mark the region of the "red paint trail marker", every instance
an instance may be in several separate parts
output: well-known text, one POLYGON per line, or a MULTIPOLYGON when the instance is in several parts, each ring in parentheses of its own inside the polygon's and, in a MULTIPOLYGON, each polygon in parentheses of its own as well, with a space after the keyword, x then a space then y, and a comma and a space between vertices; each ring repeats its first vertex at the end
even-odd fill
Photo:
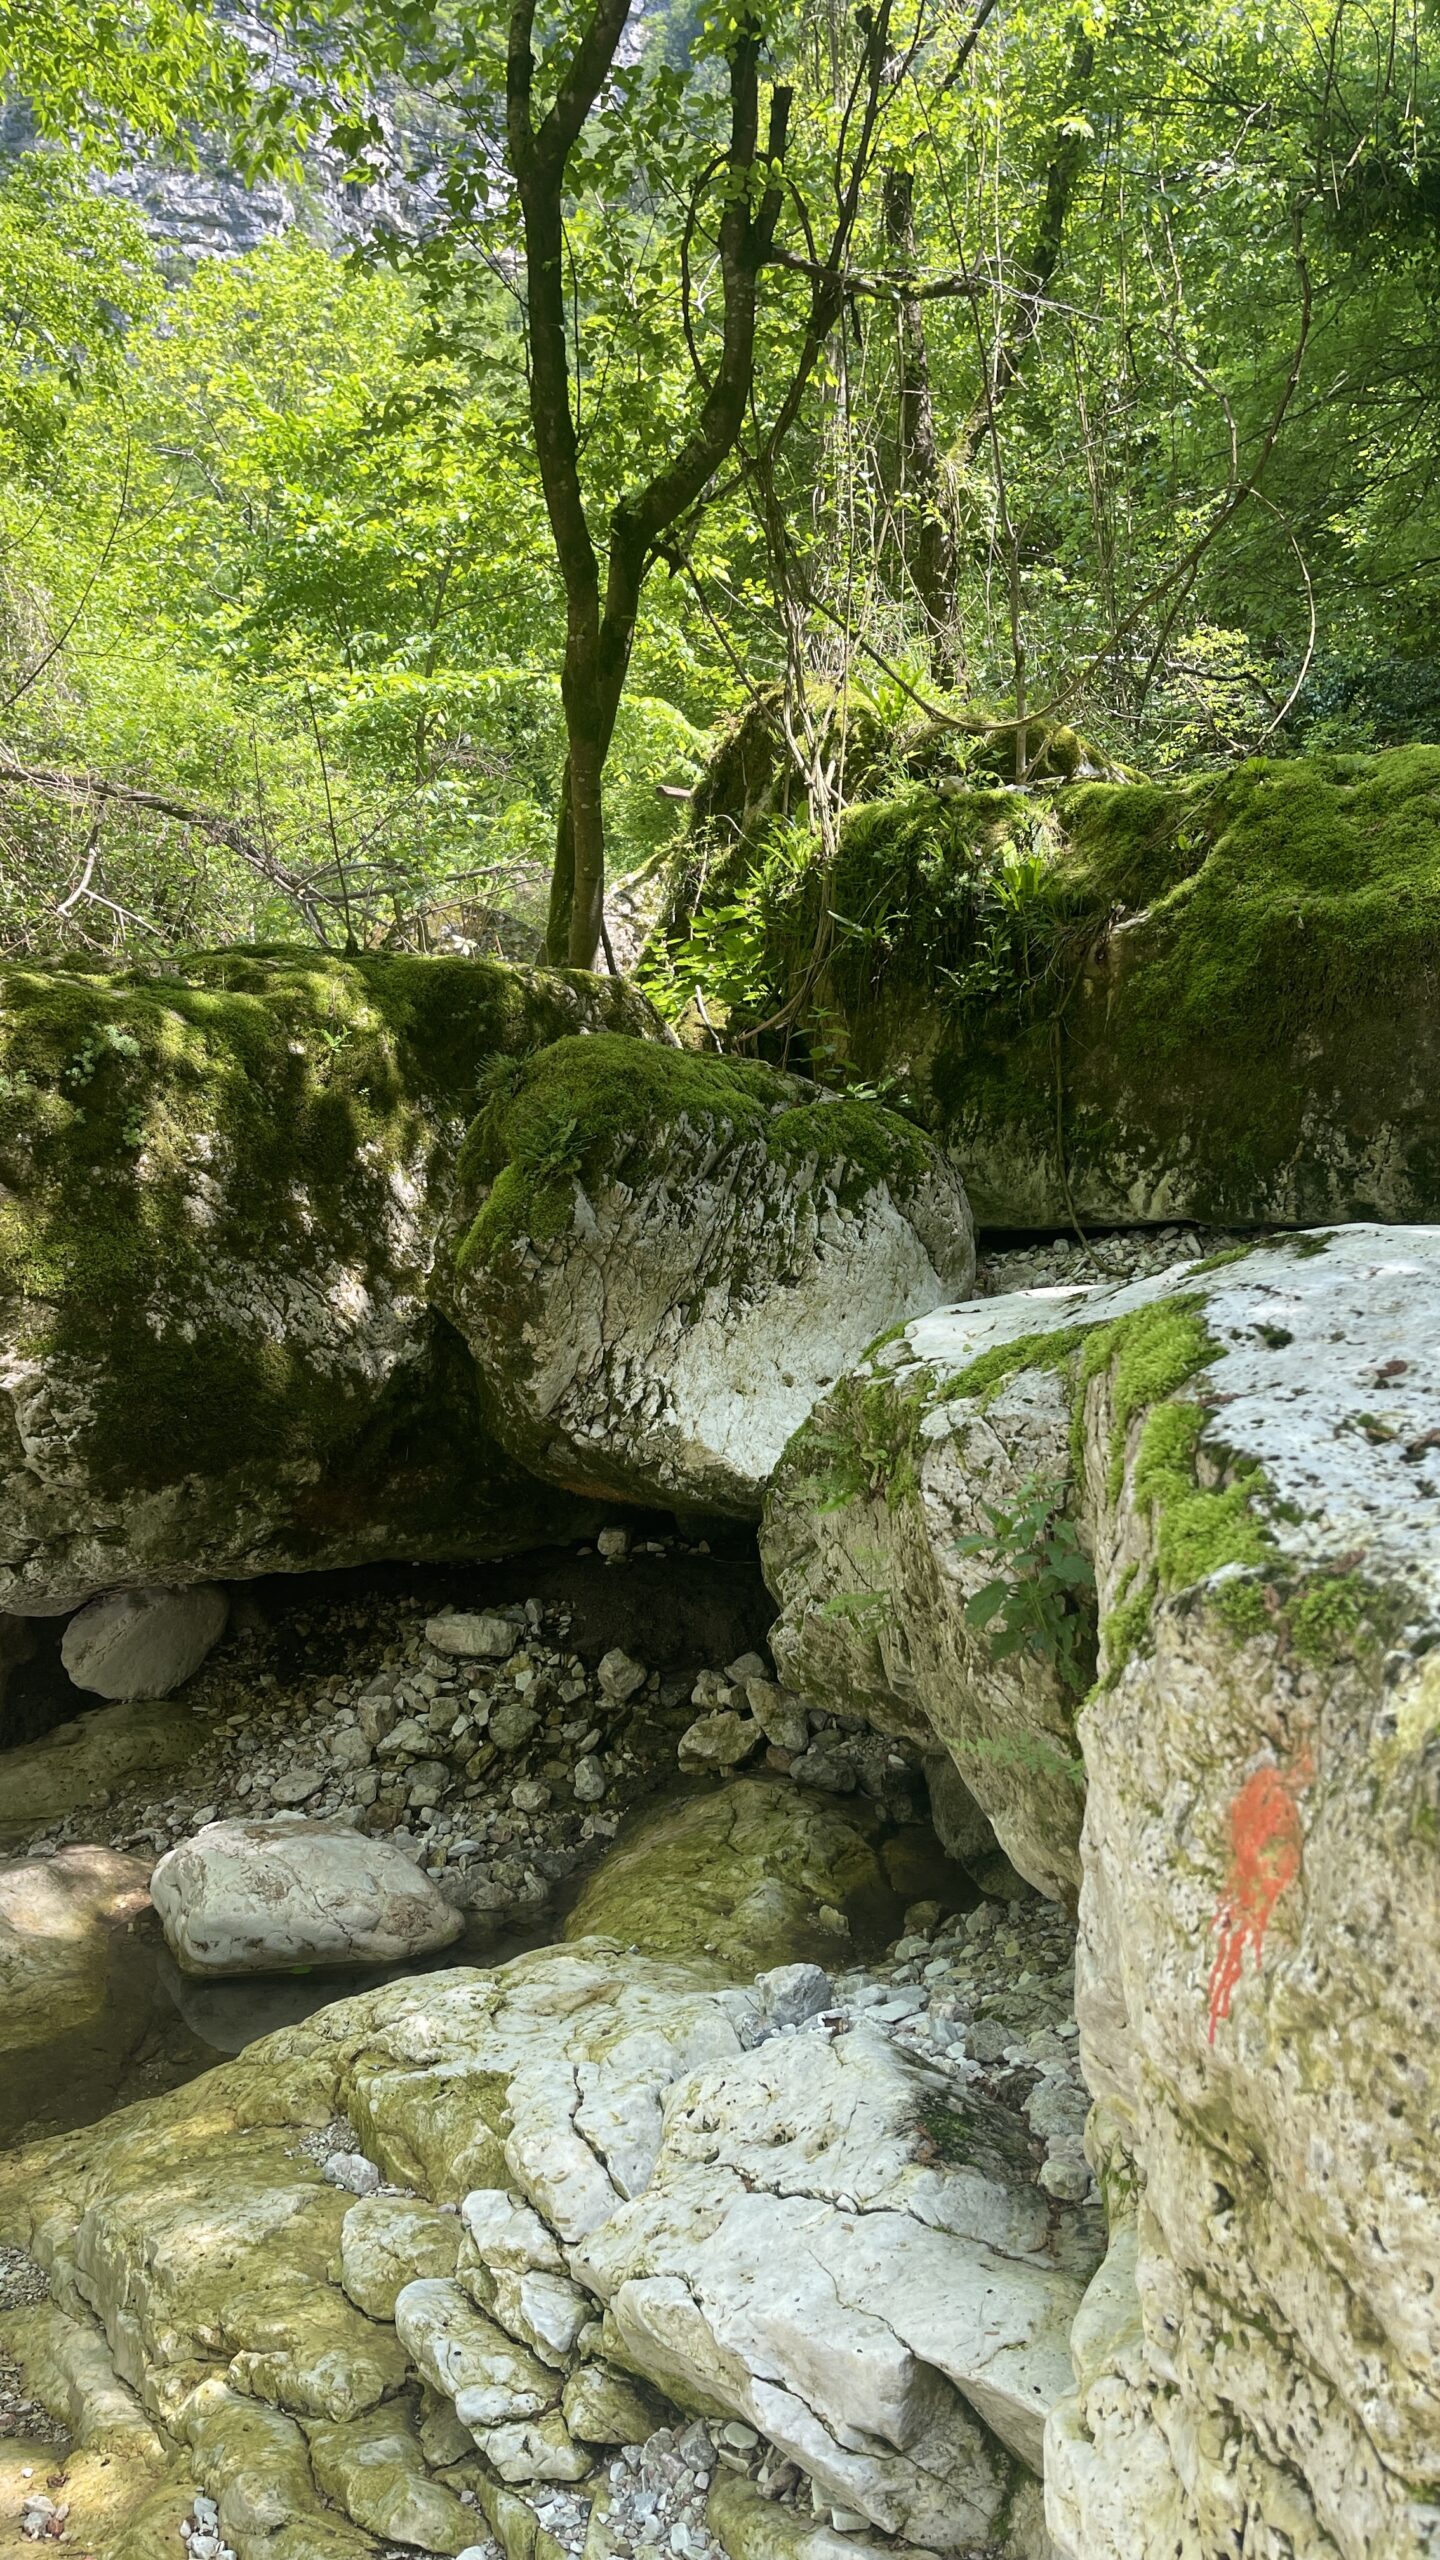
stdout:
POLYGON ((1209 1978, 1209 2040, 1213 2045, 1219 2023, 1229 2017, 1233 1992, 1240 1979, 1246 1949, 1253 1946, 1256 1969, 1260 1967, 1265 1937, 1279 1898, 1301 1873, 1303 1839, 1298 1797, 1314 1776, 1313 1760, 1307 1750, 1285 1769, 1269 1765, 1257 1769, 1241 1788, 1230 1809, 1231 1855, 1226 1897, 1215 1917, 1221 1938, 1209 1978))

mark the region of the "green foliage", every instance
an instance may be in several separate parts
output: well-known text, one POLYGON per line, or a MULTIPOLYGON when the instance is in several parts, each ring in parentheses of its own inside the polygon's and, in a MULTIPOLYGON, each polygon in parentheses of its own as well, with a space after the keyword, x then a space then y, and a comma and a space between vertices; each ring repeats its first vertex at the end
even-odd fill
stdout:
POLYGON ((1064 1509, 1065 1487, 1030 1477, 1021 1485, 1012 1509, 982 1500, 989 1527, 955 1542, 961 1555, 993 1557, 999 1569, 965 1604, 966 1623, 982 1634, 992 1659, 999 1662, 1024 1652, 1044 1663, 1073 1697, 1084 1695, 1093 1676, 1095 1574, 1064 1509))
MULTIPOLYGON (((877 1636, 892 1620, 895 1612, 889 1595, 868 1592, 843 1592, 830 1595, 823 1604, 820 1613, 822 1619, 855 1627, 863 1636, 877 1636)), ((821 1503, 820 1508, 834 1507, 821 1503)))

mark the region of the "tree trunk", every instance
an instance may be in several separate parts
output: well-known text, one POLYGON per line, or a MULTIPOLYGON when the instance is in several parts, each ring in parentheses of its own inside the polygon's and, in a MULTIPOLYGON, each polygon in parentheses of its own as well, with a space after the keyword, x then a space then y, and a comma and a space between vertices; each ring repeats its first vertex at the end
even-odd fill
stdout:
MULTIPOLYGON (((899 520, 904 562, 925 620, 931 671, 937 683, 948 688, 958 683, 964 669, 958 624, 956 550, 938 453, 922 309, 918 296, 904 294, 898 309, 898 384, 899 520)), ((912 272, 915 268, 914 183, 911 170, 895 167, 886 172, 883 185, 883 212, 888 249, 895 264, 912 272)))

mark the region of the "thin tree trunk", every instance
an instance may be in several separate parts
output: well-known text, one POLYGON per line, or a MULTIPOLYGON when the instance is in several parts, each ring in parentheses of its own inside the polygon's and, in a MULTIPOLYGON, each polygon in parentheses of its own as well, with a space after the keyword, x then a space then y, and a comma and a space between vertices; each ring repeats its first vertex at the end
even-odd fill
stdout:
MULTIPOLYGON (((930 666, 935 681, 947 689, 958 682, 963 671, 957 608, 956 550, 939 461, 922 307, 918 295, 903 294, 898 309, 898 381, 899 517, 906 564, 926 625, 930 666)), ((895 166, 886 172, 883 187, 883 211, 887 246, 895 263, 913 273, 916 259, 913 171, 895 166)))
POLYGON ((593 0, 543 120, 534 121, 534 0, 513 0, 507 52, 507 152, 523 210, 530 359, 530 403, 537 458, 567 603, 567 637, 561 688, 567 735, 565 808, 559 826, 546 948, 552 958, 591 968, 603 939, 604 841, 602 781, 628 668, 643 579, 660 537, 696 505, 739 433, 752 384, 758 276, 770 252, 780 208, 790 91, 774 89, 763 155, 758 135, 759 24, 746 18, 736 29, 729 52, 730 103, 729 190, 718 228, 724 315, 720 355, 697 416, 671 456, 612 511, 603 611, 599 566, 587 516, 572 407, 563 282, 563 219, 568 158, 605 84, 628 12, 629 0, 593 0), (758 205, 751 184, 759 160, 766 174, 758 205))
MULTIPOLYGON (((1091 144, 1084 130, 1062 131, 1046 169, 1034 240, 1020 266, 1022 285, 1016 321, 996 349, 987 384, 967 426, 963 441, 966 461, 973 461, 992 434, 994 415, 1024 364, 1037 335, 1043 315, 1045 299, 1062 256, 1065 232, 1076 190, 1091 144)), ((1066 73, 1062 123, 1076 119, 1089 89, 1095 65, 1095 43, 1088 33, 1081 31, 1075 37, 1066 73)))

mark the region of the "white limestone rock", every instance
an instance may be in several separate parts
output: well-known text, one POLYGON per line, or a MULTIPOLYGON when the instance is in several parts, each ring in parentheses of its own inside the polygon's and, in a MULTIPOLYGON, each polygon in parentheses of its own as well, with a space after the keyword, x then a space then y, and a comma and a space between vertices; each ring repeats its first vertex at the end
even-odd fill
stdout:
POLYGON ((453 2403, 460 2422, 475 2434, 541 2413, 559 2400, 560 2380, 548 2367, 477 2310, 459 2285, 440 2279, 418 2279, 401 2290, 395 2305, 395 2330, 422 2377, 453 2403))
POLYGON ((13 2056, 49 2043, 72 2030, 92 2030, 99 2024, 106 1994, 109 1946, 114 1934, 144 1910, 149 1900, 147 1868, 140 1859, 100 1846, 67 1846, 48 1858, 0 1860, 0 2055, 13 2056))
POLYGON ((1069 2384, 1063 2333, 1099 2252, 1094 2215, 1054 2208, 1035 2185, 1031 2142, 1012 2112, 967 2102, 949 2160, 925 2129, 942 2081, 864 2026, 830 2043, 818 1972, 794 1967, 753 1990, 594 1939, 517 1958, 499 1970, 424 1974, 342 2002, 272 2037, 189 2087, 68 2138, 3 2191, 0 2224, 38 2259, 98 2365, 195 2454, 199 2477, 246 2534, 274 2532, 277 2502, 307 2520, 320 2485, 363 2534, 414 2533, 444 2551, 458 2525, 432 2476, 474 2444, 511 2484, 574 2482, 593 2469, 600 2444, 640 2439, 666 2413, 645 2373, 673 2382, 680 2405, 728 2411, 792 2450, 826 2501, 937 2552, 986 2541, 1011 2510, 1020 2473, 1010 2446, 1032 2450, 1046 2398, 1069 2384), (342 2117, 377 2170, 417 2193, 352 2201, 329 2185, 306 2133, 342 2117), (502 2323, 541 2286, 567 2312, 567 2343, 536 2325, 540 2354, 502 2323), (449 2248, 464 2198, 462 2276, 419 2271, 387 2300, 394 2275, 449 2248), (440 2425, 433 2402, 411 2434, 416 2379, 454 2416, 440 2425), (301 2430, 318 2458, 305 2474, 301 2430))
POLYGON ((1086 2079, 1102 2103, 1087 2140, 1114 2214, 1133 2217, 1129 2307, 1081 2326, 1081 2386, 1049 2420, 1051 2531, 1065 2560, 1115 2560, 1153 2551, 1219 2560, 1241 2547, 1261 2560, 1433 2560, 1440 2543, 1440 1872, 1440 1229, 1354 1227, 1286 1238, 1120 1288, 1019 1294, 922 1316, 854 1377, 786 1456, 765 1531, 766 1564, 786 1606, 773 1646, 781 1673, 813 1696, 946 1746, 1016 1865, 1053 1893, 1073 1890, 1076 1823, 1035 1746, 1059 1731, 1047 1667, 991 1663, 964 1615, 971 1568, 994 1575, 1002 1563, 954 1555, 983 1494, 1004 1509, 1036 1477, 1055 1486, 1098 1577, 1099 1678, 1077 1720, 1087 1782, 1077 1992, 1086 2079), (825 1515, 813 1480, 827 1466, 849 1478, 825 1515))
POLYGON ((484 1373, 490 1419, 503 1444, 541 1480, 577 1490, 753 1517, 784 1444, 829 1384, 888 1323, 968 1292, 974 1275, 973 1231, 959 1171, 937 1146, 875 1104, 840 1100, 767 1068, 669 1051, 602 1037, 559 1042, 519 1075, 478 1123, 467 1157, 469 1230, 460 1247, 453 1315, 484 1373))
POLYGON ((1045 2413, 1071 2382, 1067 2337, 1099 2245, 1093 2215, 1053 2223, 1023 2143, 1002 2110, 976 2098, 954 2127, 965 2164, 915 2157, 927 2091, 914 2065, 863 2024, 832 2044, 822 2032, 770 2040, 740 2063, 699 2075, 670 2100, 659 2157, 643 2194, 608 2218, 571 2257, 576 2272, 607 2302, 605 2337, 615 2353, 677 2399, 722 2407, 754 2425, 803 2466, 831 2499, 886 2530, 939 2549, 988 2535, 1010 2476, 987 2432, 1037 2470, 1045 2413))
POLYGON ((67 1624, 61 1642, 61 1659, 74 1685, 113 1701, 167 1697, 193 1675, 221 1637, 229 1614, 226 1593, 207 1583, 187 1588, 116 1591, 90 1601, 67 1624))
POLYGON ((1214 1357, 1171 1398, 1169 1415, 1117 1412, 1116 1366, 1091 1384, 1085 1427, 1103 1610, 1158 1582, 1144 1637, 1111 1649, 1110 1678, 1080 1722, 1089 1778, 1077 2000, 1086 2077, 1104 2101, 1091 2146, 1139 2182, 1132 2319, 1085 2392, 1054 2421, 1059 2548, 1087 2560, 1179 2516, 1176 2546, 1207 2559, 1232 2547, 1243 2515, 1257 2560, 1417 2560, 1440 2549, 1440 1944, 1440 1673, 1440 1230, 1359 1228, 1267 1246, 1198 1283, 1214 1357), (1178 1488, 1160 1472, 1168 1451, 1189 1446, 1189 1475, 1178 1488))
POLYGON ((1037 1365, 971 1393, 957 1391, 957 1380, 996 1344, 1074 1319, 1087 1293, 1035 1291, 948 1308, 911 1325, 840 1382, 787 1449, 772 1485, 762 1529, 762 1562, 782 1612, 770 1640, 783 1681, 813 1702, 949 1754, 966 1789, 1019 1873, 1046 1894, 1074 1905, 1080 1879, 1081 1765, 1074 1738, 1074 1712, 1089 1676, 1082 1663, 1073 1681, 1031 1650, 994 1659, 985 1630, 971 1623, 968 1605, 1002 1569, 991 1551, 966 1552, 962 1540, 991 1533, 991 1510, 1012 1513, 1033 1484, 1052 1486, 1063 1503, 1069 1474, 1070 1389, 1062 1368, 1037 1365))
POLYGON ((373 2320, 393 2320, 396 2297, 406 2284, 420 2278, 454 2277, 461 2230, 455 2215, 442 2213, 420 2197, 375 2195, 360 2198, 345 2214, 340 2237, 340 2281, 351 2300, 373 2320))
POLYGON ((450 1610, 428 1620, 425 1629, 426 1641, 437 1651, 459 1659, 503 1660, 516 1650, 520 1640, 519 1630, 509 1619, 495 1612, 466 1612, 450 1610))
POLYGON ((460 1934, 464 1921, 424 1875, 390 1843, 338 1825, 294 1820, 214 1822, 164 1855, 154 1870, 149 1889, 172 1953, 185 1973, 214 1976, 264 1972, 305 1964, 387 1963, 445 1947, 460 1934))

